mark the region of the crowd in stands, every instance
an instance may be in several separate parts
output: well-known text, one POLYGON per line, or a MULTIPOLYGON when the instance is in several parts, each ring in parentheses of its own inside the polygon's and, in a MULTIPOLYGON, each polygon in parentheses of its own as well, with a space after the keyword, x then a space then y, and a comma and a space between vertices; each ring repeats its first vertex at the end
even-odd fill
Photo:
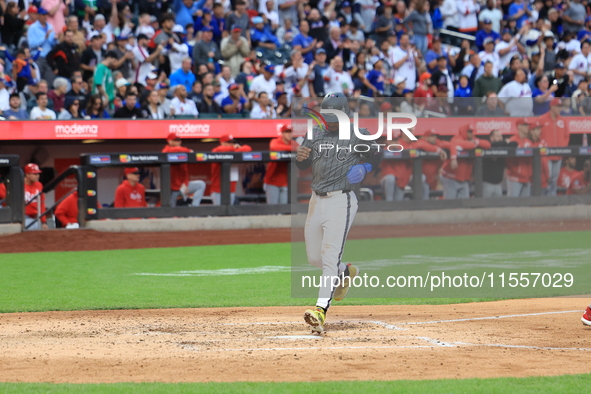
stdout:
POLYGON ((344 92, 347 96, 400 97, 400 107, 423 116, 428 111, 444 116, 528 116, 545 114, 553 97, 564 97, 563 115, 591 115, 590 83, 591 11, 588 2, 579 0, 404 0, 155 0, 0 0, 0 110, 5 120, 38 119, 140 118, 163 119, 172 117, 201 118, 239 117, 262 118, 290 117, 294 98, 320 97, 329 92, 344 92))

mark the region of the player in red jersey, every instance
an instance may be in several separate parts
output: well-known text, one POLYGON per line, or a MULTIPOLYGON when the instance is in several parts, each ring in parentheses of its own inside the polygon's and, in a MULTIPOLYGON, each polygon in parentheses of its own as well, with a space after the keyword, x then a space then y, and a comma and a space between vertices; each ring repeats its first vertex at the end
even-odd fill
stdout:
MULTIPOLYGON (((249 152, 253 150, 249 145, 241 145, 236 142, 231 134, 221 136, 220 141, 220 145, 212 150, 212 152, 249 152)), ((221 167, 220 163, 213 163, 211 166, 211 174, 212 178, 211 185, 211 196, 214 205, 221 205, 221 176, 220 171, 221 167)), ((238 180, 237 174, 233 171, 231 175, 231 197, 230 204, 233 204, 235 197, 236 184, 238 180)))
MULTIPOLYGON (((269 163, 265 174, 264 183, 267 204, 288 204, 288 162, 275 162, 273 161, 269 163)), ((281 136, 270 141, 270 151, 277 152, 286 151, 290 152, 297 148, 297 144, 292 139, 292 126, 286 124, 281 127, 281 136)))
POLYGON ((124 171, 126 179, 116 188, 114 207, 117 208, 130 208, 147 207, 145 196, 145 188, 140 182, 139 184, 140 176, 139 168, 135 167, 127 168, 124 171))
POLYGON ((39 229, 48 229, 46 216, 41 217, 38 221, 38 215, 39 215, 46 211, 45 201, 45 197, 43 193, 43 186, 39 181, 40 174, 42 172, 37 164, 29 163, 24 167, 25 176, 24 181, 25 203, 34 200, 25 207, 25 226, 28 230, 39 229))

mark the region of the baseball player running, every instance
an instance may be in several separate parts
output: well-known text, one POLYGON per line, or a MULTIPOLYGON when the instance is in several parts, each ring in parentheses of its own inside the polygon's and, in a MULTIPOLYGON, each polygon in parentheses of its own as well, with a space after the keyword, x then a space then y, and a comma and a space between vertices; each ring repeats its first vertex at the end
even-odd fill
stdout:
MULTIPOLYGON (((323 114, 326 122, 326 127, 314 126, 312 139, 305 139, 297 150, 296 165, 302 171, 312 166, 312 193, 305 225, 305 239, 307 256, 309 263, 322 269, 321 284, 315 309, 305 310, 304 319, 315 332, 323 332, 326 315, 333 299, 339 301, 343 299, 347 293, 353 278, 359 274, 359 268, 351 264, 345 265, 341 260, 347 235, 356 214, 358 205, 356 196, 351 190, 351 185, 360 183, 372 168, 379 165, 382 156, 378 154, 379 146, 373 142, 359 139, 351 129, 351 140, 339 140, 339 125, 337 116, 332 114, 323 114), (361 154, 353 149, 342 149, 351 146, 352 147, 364 145, 369 149, 361 154), (364 163, 359 162, 364 158, 364 163)), ((336 109, 348 114, 350 109, 347 100, 343 93, 328 93, 323 100, 321 109, 336 109)), ((360 129, 362 134, 369 135, 367 129, 360 129)))

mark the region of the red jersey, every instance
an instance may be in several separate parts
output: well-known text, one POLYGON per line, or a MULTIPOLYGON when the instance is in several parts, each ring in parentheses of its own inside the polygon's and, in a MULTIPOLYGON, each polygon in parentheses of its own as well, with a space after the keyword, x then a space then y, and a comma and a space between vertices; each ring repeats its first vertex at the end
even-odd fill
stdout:
MULTIPOLYGON (((541 188, 547 188, 550 176, 549 171, 548 162, 549 164, 549 159, 543 156, 541 159, 541 188)), ((547 143, 544 139, 540 139, 539 141, 535 142, 532 141, 532 147, 537 148, 549 147, 547 143)), ((532 176, 533 174, 533 167, 532 169, 532 176)))
MULTIPOLYGON (((221 188, 220 184, 221 180, 221 176, 220 171, 221 167, 220 163, 212 163, 211 168, 211 183, 210 187, 212 192, 221 193, 221 188)), ((220 145, 212 150, 212 152, 247 152, 252 151, 251 147, 247 145, 243 145, 237 149, 232 146, 224 146, 220 145)), ((236 183, 234 180, 231 184, 231 193, 234 193, 236 188, 236 183)))
POLYGON ((78 222, 78 192, 76 191, 65 199, 56 207, 55 211, 55 215, 60 222, 65 226, 69 224, 78 222))
MULTIPOLYGON (((26 215, 31 218, 36 218, 38 214, 44 213, 46 209, 45 202, 45 198, 44 194, 41 194, 41 211, 43 212, 38 212, 38 198, 40 197, 35 198, 33 202, 26 206, 25 211, 26 215)), ((29 202, 32 199, 39 193, 43 190, 43 185, 39 182, 29 185, 25 182, 24 186, 25 194, 25 203, 29 202)), ((46 223, 46 215, 41 218, 41 223, 46 223)))
MULTIPOLYGON (((521 158, 510 158, 506 160, 506 167, 507 179, 513 182, 530 183, 532 175, 532 159, 529 157, 525 157, 521 158)), ((516 142, 518 148, 522 148, 533 147, 533 143, 527 138, 523 139, 517 134, 510 138, 510 142, 516 142)))
POLYGON ((114 207, 117 208, 129 208, 148 207, 145 199, 145 189, 143 185, 139 182, 134 186, 131 185, 128 180, 124 180, 116 189, 114 207))
MULTIPOLYGON (((186 162, 181 164, 175 164, 171 165, 170 169, 171 183, 171 191, 179 191, 184 183, 187 187, 190 179, 189 174, 188 165, 186 162)), ((173 147, 167 144, 162 150, 162 152, 167 153, 191 153, 191 149, 186 148, 181 146, 177 147, 173 147)))
MULTIPOLYGON (((418 98, 430 98, 434 97, 433 91, 430 87, 426 90, 425 90, 420 87, 415 90, 413 97, 418 98)), ((421 105, 425 103, 424 101, 421 101, 417 104, 421 105)))
MULTIPOLYGON (((540 116, 538 119, 542 126, 541 138, 546 141, 549 147, 561 147, 568 146, 570 137, 570 132, 567 123, 561 115, 554 120, 549 112, 540 116)), ((562 157, 556 156, 548 157, 549 160, 558 160, 562 157)))
MULTIPOLYGON (((4 183, 0 183, 0 200, 2 200, 6 199, 6 187, 4 183)), ((1 206, 5 206, 5 203, 1 204, 0 205, 1 206)))
POLYGON ((558 187, 560 187, 568 189, 572 180, 576 175, 580 173, 580 171, 576 171, 575 169, 571 169, 565 166, 566 167, 562 167, 559 173, 558 181, 557 183, 558 187))
POLYGON ((580 190, 584 189, 590 185, 590 181, 586 179, 585 178, 585 173, 581 171, 576 175, 572 178, 568 189, 567 192, 568 195, 577 194, 574 192, 580 190))
MULTIPOLYGON (((382 160, 380 165, 382 176, 390 175, 394 175, 396 179, 396 185, 400 188, 404 189, 408 185, 410 178, 412 174, 412 167, 411 160, 382 160)), ((402 146, 404 150, 412 149, 412 143, 404 139, 401 139, 396 143, 402 146)))
MULTIPOLYGON (((288 162, 270 162, 267 167, 264 180, 265 184, 281 187, 288 187, 288 162)), ((297 143, 293 139, 289 145, 284 142, 281 136, 270 141, 270 151, 290 151, 297 149, 297 143)))
MULTIPOLYGON (((422 165, 422 173, 425 175, 427 184, 429 184, 430 190, 435 190, 437 187, 437 176, 441 167, 443 163, 440 159, 431 159, 427 160, 423 160, 422 165)), ((435 146, 441 149, 449 149, 449 142, 442 140, 437 140, 436 144, 435 146)), ((419 147, 418 149, 426 150, 419 147)), ((422 139, 417 142, 423 141, 422 139)), ((429 143, 425 141, 425 143, 429 143)), ((439 150, 436 151, 439 152, 439 150)))
POLYGON ((490 142, 486 140, 475 138, 471 141, 467 140, 461 135, 455 135, 449 143, 450 158, 444 162, 442 175, 449 179, 453 179, 459 182, 464 182, 469 181, 472 177, 473 159, 458 159, 458 165, 456 169, 451 168, 451 159, 457 159, 458 152, 464 150, 471 150, 478 147, 486 150, 491 148, 490 142))

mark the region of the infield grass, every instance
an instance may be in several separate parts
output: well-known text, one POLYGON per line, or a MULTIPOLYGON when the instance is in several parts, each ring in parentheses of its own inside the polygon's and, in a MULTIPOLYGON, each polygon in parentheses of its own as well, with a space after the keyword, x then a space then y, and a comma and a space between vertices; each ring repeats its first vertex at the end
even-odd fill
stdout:
POLYGON ((285 394, 296 393, 324 394, 335 393, 417 393, 509 393, 513 394, 544 393, 587 393, 591 374, 550 377, 475 379, 458 380, 454 379, 413 381, 406 380, 396 381, 354 381, 287 383, 181 383, 175 384, 153 383, 87 384, 68 384, 0 383, 0 393, 94 393, 98 394, 117 393, 211 393, 222 394, 226 393, 269 394, 281 393, 285 394))
MULTIPOLYGON (((0 254, 0 312, 102 309, 265 306, 310 305, 314 298, 291 298, 290 257, 291 243, 277 244, 235 245, 82 252, 61 252, 0 254)), ((567 250, 586 248, 591 232, 557 232, 553 233, 482 235, 447 237, 400 238, 386 240, 392 247, 392 259, 420 254, 436 259, 442 256, 448 259, 460 258, 481 253, 514 253, 532 251, 538 252, 567 250)), ((436 304, 491 300, 470 298, 354 298, 353 290, 341 305, 436 304)), ((344 261, 371 260, 372 253, 371 246, 381 240, 355 240, 348 242, 344 261)))

